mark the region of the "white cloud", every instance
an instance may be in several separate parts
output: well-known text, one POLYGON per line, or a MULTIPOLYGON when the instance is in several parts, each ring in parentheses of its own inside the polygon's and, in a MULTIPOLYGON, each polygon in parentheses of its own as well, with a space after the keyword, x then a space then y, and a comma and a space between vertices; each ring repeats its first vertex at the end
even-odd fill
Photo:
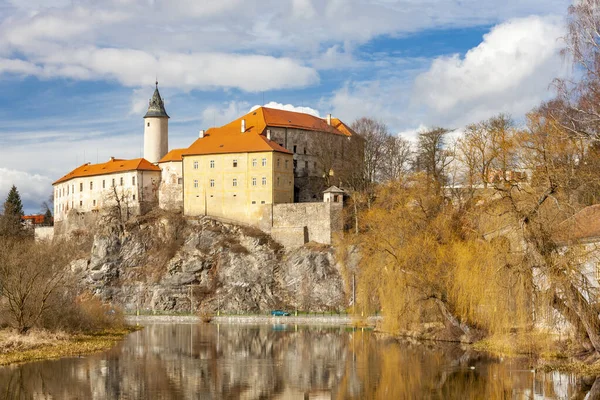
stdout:
POLYGON ((238 118, 247 112, 245 110, 249 107, 249 103, 245 102, 230 101, 220 105, 212 105, 205 107, 201 114, 204 126, 200 129, 207 129, 210 127, 215 127, 224 125, 238 118))
POLYGON ((431 116, 430 123, 457 123, 462 124, 486 118, 499 112, 506 112, 521 116, 551 94, 548 89, 552 79, 565 73, 565 65, 558 52, 562 45, 558 39, 564 34, 564 25, 560 19, 533 16, 527 18, 511 20, 494 27, 485 37, 481 44, 467 52, 463 58, 457 55, 435 59, 429 70, 416 78, 413 94, 413 102, 427 106, 431 116))
MULTIPOLYGON (((309 107, 299 106, 295 106, 291 104, 284 104, 271 101, 270 103, 264 104, 264 107, 289 111, 308 114, 318 117, 321 117, 318 111, 314 109, 309 107)), ((260 105, 254 105, 249 111, 249 112, 254 110, 260 107, 260 105)))
POLYGON ((41 203, 48 200, 49 196, 52 192, 51 184, 52 180, 47 176, 6 168, 0 168, 0 201, 3 202, 13 184, 16 186, 21 198, 26 213, 37 213, 40 209, 41 203))

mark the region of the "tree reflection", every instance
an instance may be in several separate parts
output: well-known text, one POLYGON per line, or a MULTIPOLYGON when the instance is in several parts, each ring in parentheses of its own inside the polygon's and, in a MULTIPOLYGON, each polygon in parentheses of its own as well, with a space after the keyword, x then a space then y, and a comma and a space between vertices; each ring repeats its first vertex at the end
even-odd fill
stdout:
POLYGON ((50 398, 71 399, 127 399, 150 398, 173 399, 406 399, 418 398, 441 399, 526 399, 599 398, 600 382, 594 379, 578 379, 559 373, 536 373, 526 368, 527 364, 516 360, 493 360, 455 345, 442 346, 393 340, 367 331, 327 328, 290 327, 274 329, 268 326, 255 327, 228 325, 153 325, 132 335, 123 343, 110 351, 88 357, 56 360, 0 368, 0 397, 10 399, 50 398))

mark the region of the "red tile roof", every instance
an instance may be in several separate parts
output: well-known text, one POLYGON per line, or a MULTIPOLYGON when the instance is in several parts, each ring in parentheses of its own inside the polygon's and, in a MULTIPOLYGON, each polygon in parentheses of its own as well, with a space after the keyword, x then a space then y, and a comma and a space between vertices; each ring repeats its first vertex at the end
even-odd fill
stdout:
POLYGON ((74 178, 100 175, 137 170, 154 171, 160 171, 160 168, 143 158, 140 158, 128 160, 111 158, 107 163, 94 164, 86 163, 76 168, 53 183, 53 185, 67 181, 74 178))
POLYGON ((183 148, 181 149, 174 149, 168 152, 159 162, 159 163, 166 162, 178 161, 182 161, 182 153, 188 149, 183 148))
POLYGON ((259 108, 219 128, 211 128, 207 130, 203 138, 198 138, 189 148, 184 151, 182 155, 191 155, 273 151, 287 153, 291 152, 262 135, 268 126, 293 128, 332 133, 337 135, 352 136, 353 132, 338 120, 338 127, 328 125, 324 119, 307 114, 263 107, 259 108), (245 133, 241 132, 241 120, 245 120, 246 128, 245 133))

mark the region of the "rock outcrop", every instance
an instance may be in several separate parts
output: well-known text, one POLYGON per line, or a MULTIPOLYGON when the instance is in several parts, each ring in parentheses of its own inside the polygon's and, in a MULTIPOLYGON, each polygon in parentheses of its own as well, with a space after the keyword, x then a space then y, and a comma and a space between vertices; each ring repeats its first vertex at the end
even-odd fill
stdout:
POLYGON ((74 262, 72 267, 85 287, 107 301, 123 307, 126 311, 161 312, 207 311, 240 312, 256 312, 275 309, 322 311, 341 310, 347 307, 347 298, 342 277, 331 246, 311 244, 295 249, 285 249, 260 230, 222 223, 209 218, 187 219, 178 214, 157 211, 130 220, 125 224, 103 226, 95 233, 89 259, 74 262))

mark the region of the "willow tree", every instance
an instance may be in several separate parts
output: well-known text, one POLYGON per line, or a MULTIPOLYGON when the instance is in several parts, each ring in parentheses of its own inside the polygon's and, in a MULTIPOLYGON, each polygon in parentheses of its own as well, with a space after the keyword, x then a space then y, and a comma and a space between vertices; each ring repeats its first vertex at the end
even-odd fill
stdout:
POLYGON ((530 179, 527 183, 509 179, 495 186, 495 200, 489 202, 489 207, 494 208, 498 216, 509 216, 511 221, 501 228, 523 255, 523 262, 519 265, 530 269, 532 274, 533 296, 546 300, 546 306, 552 307, 574 327, 584 346, 593 352, 600 353, 600 321, 595 303, 595 297, 585 293, 587 282, 585 267, 581 259, 583 249, 575 243, 568 243, 568 233, 565 237, 566 221, 584 206, 580 201, 591 190, 595 190, 598 171, 594 172, 585 166, 590 155, 588 142, 581 141, 581 137, 567 130, 550 115, 551 109, 543 107, 528 115, 528 127, 513 138, 521 169, 529 171, 530 179))
POLYGON ((377 293, 376 302, 381 308, 387 330, 396 332, 409 329, 416 323, 431 321, 442 321, 466 341, 476 340, 482 333, 510 328, 523 323, 527 315, 527 279, 517 276, 495 242, 486 241, 476 231, 468 214, 464 209, 457 209, 429 189, 430 181, 426 176, 416 175, 409 182, 388 184, 379 190, 376 201, 363 218, 367 230, 360 235, 360 246, 363 259, 359 276, 359 301, 368 306, 374 302, 372 293, 377 293))

